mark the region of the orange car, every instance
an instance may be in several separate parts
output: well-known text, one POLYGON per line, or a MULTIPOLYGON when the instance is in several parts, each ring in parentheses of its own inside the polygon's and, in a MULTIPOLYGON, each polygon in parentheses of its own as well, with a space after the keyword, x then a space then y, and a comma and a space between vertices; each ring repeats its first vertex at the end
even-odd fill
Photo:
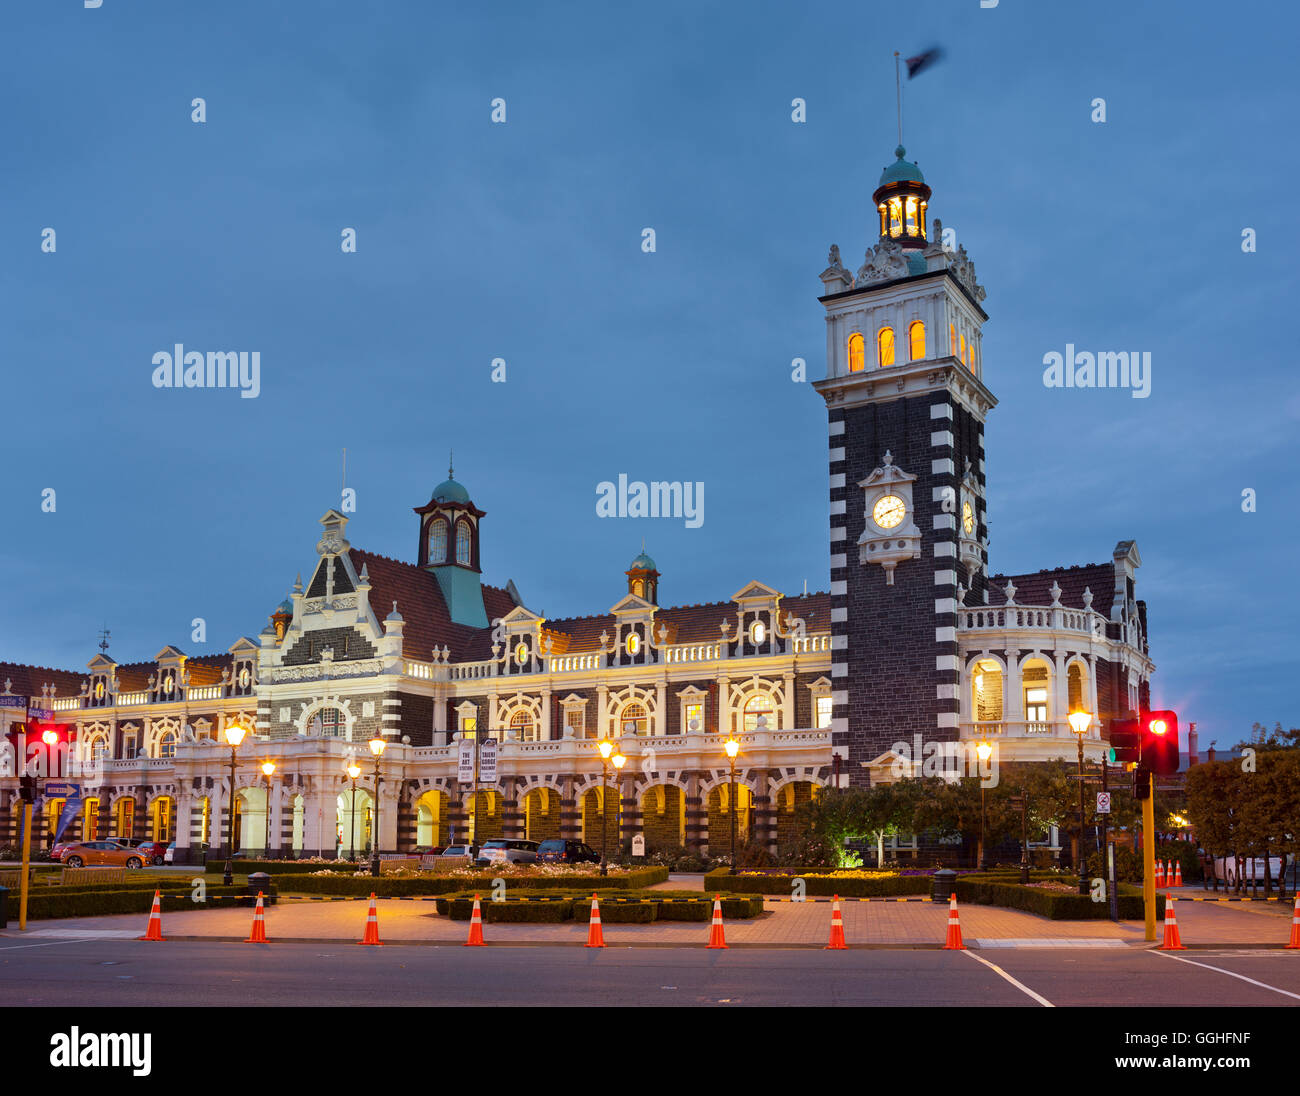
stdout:
POLYGON ((80 867, 93 864, 120 866, 135 869, 143 867, 143 856, 139 849, 128 847, 113 841, 104 840, 71 844, 62 851, 61 862, 67 867, 80 867))

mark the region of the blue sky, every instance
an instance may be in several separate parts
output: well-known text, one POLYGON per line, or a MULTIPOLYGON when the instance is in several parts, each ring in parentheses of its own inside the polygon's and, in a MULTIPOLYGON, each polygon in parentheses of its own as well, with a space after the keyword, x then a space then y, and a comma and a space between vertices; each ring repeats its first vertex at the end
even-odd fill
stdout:
POLYGON ((892 52, 944 45, 944 62, 905 85, 905 144, 933 187, 932 212, 957 231, 986 285, 985 380, 1000 400, 987 425, 992 569, 1007 572, 1108 559, 1117 540, 1137 539, 1157 665, 1153 694, 1225 747, 1257 721, 1296 723, 1297 623, 1290 601, 1300 509, 1295 471, 1300 406, 1293 361, 1296 145, 1282 121, 1297 114, 1294 10, 1280 3, 1221 4, 946 2, 799 7, 786 4, 495 4, 487 15, 435 3, 223 3, 45 1, 10 5, 4 43, 0 293, 6 388, 0 659, 82 668, 107 621, 119 661, 149 658, 165 643, 214 651, 257 631, 313 557, 320 514, 338 503, 342 447, 359 504, 348 533, 357 547, 413 559, 416 518, 455 447, 457 475, 484 510, 484 578, 517 583, 529 605, 555 617, 606 610, 624 589, 623 570, 644 539, 660 567, 666 604, 726 599, 752 577, 791 591, 828 588, 825 407, 810 387, 789 380, 794 356, 822 375, 825 336, 817 277, 834 242, 854 269, 874 237, 870 194, 896 143, 892 52), (261 351, 262 395, 153 389, 151 356, 174 345, 261 351), (1152 352, 1152 395, 1044 388, 1042 356, 1066 346, 1152 352), (618 477, 705 482, 705 522, 597 519, 596 483, 618 477), (207 619, 208 643, 189 642, 191 618, 207 619), (357 254, 339 251, 344 226, 358 230, 357 254), (490 124, 494 97, 507 100, 507 124, 490 124), (1242 254, 1242 228, 1258 231, 1258 253, 1242 254), (807 124, 790 121, 792 98, 807 100, 807 124), (189 121, 194 96, 207 100, 206 124, 189 121), (57 253, 40 251, 42 228, 56 228, 57 253), (1089 120, 1096 96, 1107 99, 1106 124, 1089 120), (656 229, 657 252, 641 252, 642 228, 656 229), (1258 512, 1242 513, 1242 489, 1258 492, 1258 512), (57 489, 57 512, 40 511, 45 487, 57 489), (496 357, 507 360, 507 383, 489 379, 496 357))

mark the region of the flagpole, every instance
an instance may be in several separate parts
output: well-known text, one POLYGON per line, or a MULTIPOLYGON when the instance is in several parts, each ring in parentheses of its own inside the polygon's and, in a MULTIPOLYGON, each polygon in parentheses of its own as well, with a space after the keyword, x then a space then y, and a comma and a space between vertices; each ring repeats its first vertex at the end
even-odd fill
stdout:
POLYGON ((898 119, 898 141, 900 148, 902 145, 901 99, 901 80, 899 59, 900 55, 899 51, 894 51, 896 74, 896 87, 898 119))

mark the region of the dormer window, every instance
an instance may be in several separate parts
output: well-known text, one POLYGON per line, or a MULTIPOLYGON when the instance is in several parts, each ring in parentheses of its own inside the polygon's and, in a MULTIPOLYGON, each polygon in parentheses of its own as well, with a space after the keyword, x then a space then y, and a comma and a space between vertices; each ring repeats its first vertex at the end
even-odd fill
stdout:
POLYGON ((895 361, 895 338, 893 328, 887 326, 880 329, 877 337, 878 353, 878 365, 882 367, 893 366, 895 361))
POLYGON ((463 520, 457 522, 456 529, 456 563, 468 566, 471 562, 471 533, 469 523, 463 520))
POLYGON ((848 367, 850 372, 862 371, 865 366, 865 341, 862 333, 854 332, 848 340, 848 367))
POLYGON ((428 541, 428 563, 433 564, 444 564, 447 560, 448 534, 447 522, 442 519, 436 519, 430 525, 428 541))

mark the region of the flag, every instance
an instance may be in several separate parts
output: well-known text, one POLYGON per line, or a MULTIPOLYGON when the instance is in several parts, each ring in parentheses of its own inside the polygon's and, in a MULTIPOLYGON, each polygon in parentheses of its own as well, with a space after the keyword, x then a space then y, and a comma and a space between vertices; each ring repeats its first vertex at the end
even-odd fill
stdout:
POLYGON ((943 52, 941 48, 935 46, 915 56, 904 59, 908 70, 909 79, 933 65, 942 58, 943 52))

